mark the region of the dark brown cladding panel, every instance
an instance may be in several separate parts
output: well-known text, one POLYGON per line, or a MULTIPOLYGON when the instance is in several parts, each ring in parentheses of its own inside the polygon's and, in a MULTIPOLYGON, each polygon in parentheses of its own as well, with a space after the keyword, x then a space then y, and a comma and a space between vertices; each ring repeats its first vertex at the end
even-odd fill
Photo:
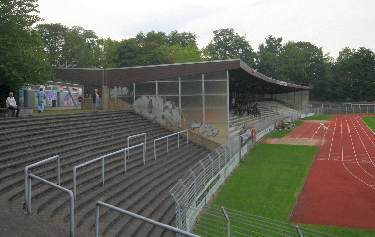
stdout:
POLYGON ((176 79, 181 76, 196 74, 208 73, 239 68, 240 66, 240 60, 229 60, 227 61, 219 61, 196 63, 161 65, 138 67, 134 67, 111 69, 104 70, 104 76, 102 69, 57 69, 56 78, 58 80, 92 86, 100 87, 103 83, 111 87, 114 86, 127 86, 133 83, 155 80, 167 80, 176 79))
POLYGON ((140 68, 110 69, 107 71, 107 75, 108 81, 106 81, 110 87, 111 86, 120 85, 124 83, 127 84, 135 82, 141 82, 155 80, 169 80, 173 79, 176 80, 180 76, 196 74, 208 73, 239 68, 239 61, 223 61, 219 62, 198 63, 192 64, 181 64, 154 66, 148 66, 140 68))
POLYGON ((57 69, 56 72, 56 80, 58 81, 75 83, 91 87, 95 87, 99 88, 102 86, 103 78, 102 74, 103 72, 102 70, 86 69, 57 69))

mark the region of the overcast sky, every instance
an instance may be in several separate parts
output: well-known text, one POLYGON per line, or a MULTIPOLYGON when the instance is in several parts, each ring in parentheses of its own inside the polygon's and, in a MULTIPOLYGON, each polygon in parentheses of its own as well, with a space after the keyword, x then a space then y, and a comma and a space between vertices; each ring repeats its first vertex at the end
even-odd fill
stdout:
POLYGON ((95 31, 101 37, 108 37, 118 40, 135 36, 140 31, 147 32, 151 30, 169 32, 173 30, 194 32, 197 36, 199 47, 205 46, 213 36, 212 31, 221 28, 233 28, 241 35, 246 35, 253 48, 257 49, 267 35, 281 36, 286 41, 308 41, 323 48, 324 52, 336 57, 341 49, 346 46, 353 48, 363 46, 375 50, 375 0, 153 0, 39 0, 39 8, 41 17, 48 23, 61 23, 70 27, 76 25, 95 31))

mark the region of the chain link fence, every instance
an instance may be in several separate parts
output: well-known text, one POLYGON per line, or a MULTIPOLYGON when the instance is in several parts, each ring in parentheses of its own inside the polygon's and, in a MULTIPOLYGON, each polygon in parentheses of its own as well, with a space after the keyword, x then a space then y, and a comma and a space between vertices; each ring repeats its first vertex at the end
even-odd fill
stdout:
POLYGON ((375 112, 375 103, 325 103, 313 102, 311 106, 310 111, 316 114, 349 114, 353 113, 370 114, 374 114, 375 112))
POLYGON ((261 216, 256 215, 238 210, 230 209, 223 207, 211 206, 213 207, 204 206, 201 211, 201 214, 198 218, 198 222, 193 231, 196 235, 207 237, 262 237, 266 236, 281 237, 322 237, 335 236, 326 233, 302 226, 261 216))

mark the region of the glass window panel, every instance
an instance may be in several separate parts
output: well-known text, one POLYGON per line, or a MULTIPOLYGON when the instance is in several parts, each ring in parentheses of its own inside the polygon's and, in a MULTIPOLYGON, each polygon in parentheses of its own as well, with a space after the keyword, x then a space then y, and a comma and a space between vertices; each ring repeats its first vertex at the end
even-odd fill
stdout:
POLYGON ((178 81, 174 82, 166 82, 158 81, 158 87, 159 95, 178 95, 179 92, 178 81))
POLYGON ((225 81, 206 81, 205 79, 205 94, 226 94, 227 92, 227 82, 225 81))
POLYGON ((135 85, 135 91, 136 95, 155 95, 156 89, 155 82, 151 82, 147 83, 139 83, 135 85))
POLYGON ((200 96, 184 96, 181 98, 182 110, 182 123, 184 127, 186 127, 190 128, 195 123, 201 123, 203 115, 202 110, 202 97, 200 96))
POLYGON ((185 82, 181 82, 182 95, 201 95, 202 91, 202 82, 200 81, 189 81, 191 82, 183 81, 185 82))

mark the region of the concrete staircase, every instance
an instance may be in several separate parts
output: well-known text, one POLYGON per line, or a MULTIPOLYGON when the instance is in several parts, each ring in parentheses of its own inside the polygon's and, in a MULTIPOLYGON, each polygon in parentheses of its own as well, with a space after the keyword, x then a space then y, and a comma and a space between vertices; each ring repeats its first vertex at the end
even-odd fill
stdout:
MULTIPOLYGON (((52 236, 68 236, 69 230, 69 200, 67 195, 58 191, 53 188, 34 181, 32 193, 32 214, 26 218, 22 213, 22 207, 24 195, 24 181, 23 170, 25 166, 57 154, 61 155, 63 159, 61 166, 61 186, 73 190, 72 173, 73 166, 120 149, 126 147, 126 138, 131 135, 147 132, 147 139, 146 164, 143 166, 142 149, 131 151, 127 166, 127 172, 124 172, 123 155, 119 154, 106 160, 105 169, 105 186, 101 182, 101 169, 100 162, 86 167, 79 171, 76 204, 76 218, 77 236, 93 236, 94 231, 95 203, 100 200, 174 226, 175 210, 174 202, 168 191, 173 184, 194 164, 208 154, 208 150, 191 142, 186 145, 186 138, 181 136, 180 148, 177 150, 177 138, 169 138, 169 153, 166 152, 166 143, 162 141, 157 144, 157 160, 154 160, 153 139, 172 133, 130 111, 120 112, 94 113, 34 118, 6 119, 0 121, 0 208, 5 208, 7 212, 0 212, 0 232, 5 229, 9 235, 18 236, 52 236), (18 228, 8 228, 17 220, 21 223, 25 223, 18 228), (31 226, 20 219, 33 220, 31 226)), ((162 236, 167 234, 162 230, 107 210, 103 209, 100 219, 103 236, 162 236)), ((32 172, 50 181, 56 182, 56 164, 52 163, 37 168, 32 172)), ((140 138, 131 142, 133 145, 142 142, 140 138)))

